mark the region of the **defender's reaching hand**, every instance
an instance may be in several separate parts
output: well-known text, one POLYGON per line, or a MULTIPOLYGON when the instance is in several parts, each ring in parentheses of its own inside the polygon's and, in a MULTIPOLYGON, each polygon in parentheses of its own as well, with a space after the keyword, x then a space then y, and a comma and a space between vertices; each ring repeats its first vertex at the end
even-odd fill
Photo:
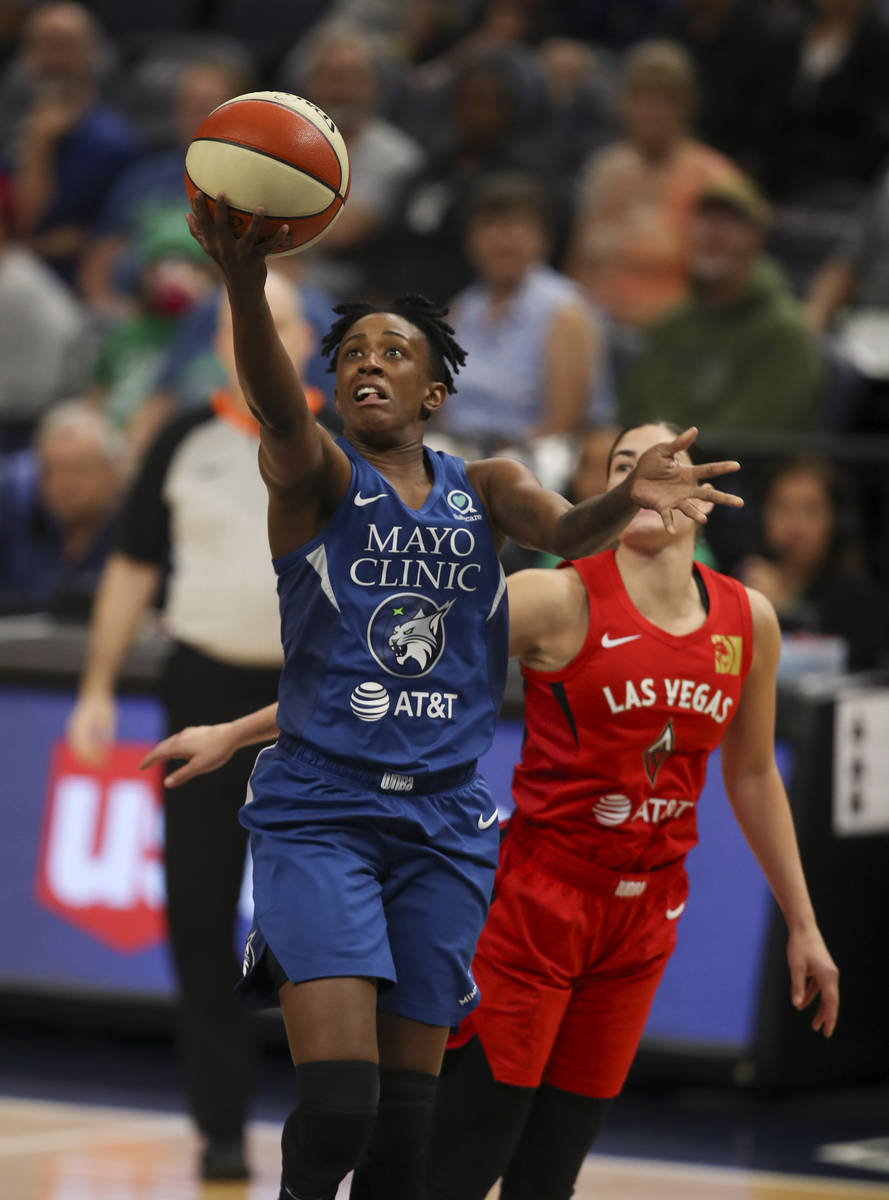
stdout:
POLYGON ((697 428, 691 427, 671 441, 653 446, 641 455, 630 477, 630 496, 633 502, 643 508, 655 510, 661 515, 665 528, 670 532, 676 532, 674 513, 678 510, 699 524, 705 524, 708 518, 698 502, 738 507, 744 506, 740 497, 713 489, 706 481, 717 476, 740 470, 740 464, 732 460, 694 466, 680 461, 678 455, 692 445, 698 434, 697 428))

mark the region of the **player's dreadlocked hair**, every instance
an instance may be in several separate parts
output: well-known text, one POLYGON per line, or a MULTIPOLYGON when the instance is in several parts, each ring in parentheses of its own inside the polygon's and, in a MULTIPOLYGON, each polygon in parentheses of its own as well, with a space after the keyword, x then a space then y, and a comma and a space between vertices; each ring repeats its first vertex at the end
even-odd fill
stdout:
MULTIPOLYGON (((328 370, 335 371, 340 344, 352 326, 365 316, 376 313, 394 313, 412 324, 424 334, 429 348, 431 369, 435 380, 444 384, 449 394, 455 391, 453 376, 465 362, 466 352, 454 339, 454 329, 445 319, 448 309, 420 294, 404 294, 382 308, 365 302, 349 302, 338 305, 333 311, 339 316, 321 342, 321 351, 329 360, 328 370)), ((431 415, 426 411, 424 417, 431 415)))

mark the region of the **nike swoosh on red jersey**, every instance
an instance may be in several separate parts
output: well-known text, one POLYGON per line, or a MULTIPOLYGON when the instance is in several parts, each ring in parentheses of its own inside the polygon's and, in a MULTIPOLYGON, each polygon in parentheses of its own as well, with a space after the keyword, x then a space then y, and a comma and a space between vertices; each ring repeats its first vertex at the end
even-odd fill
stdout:
POLYGON ((617 638, 612 638, 607 632, 602 636, 601 643, 602 647, 608 649, 616 647, 639 639, 641 635, 633 635, 617 638))

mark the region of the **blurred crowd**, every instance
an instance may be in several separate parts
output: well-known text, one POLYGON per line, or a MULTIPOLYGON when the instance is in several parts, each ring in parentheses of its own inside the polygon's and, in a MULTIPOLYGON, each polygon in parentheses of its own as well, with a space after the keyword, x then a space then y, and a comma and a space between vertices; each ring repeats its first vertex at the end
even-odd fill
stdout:
MULTIPOLYGON (((82 620, 109 552, 128 490, 172 420, 209 403, 221 414, 234 382, 220 342, 228 325, 219 280, 184 225, 183 153, 202 117, 227 98, 261 87, 302 93, 332 115, 346 139, 352 162, 352 191, 341 220, 317 248, 274 265, 288 295, 288 333, 320 419, 336 429, 330 377, 317 349, 335 303, 348 297, 381 300, 415 290, 446 302, 468 361, 429 441, 467 456, 503 451, 526 459, 546 483, 577 499, 602 490, 606 452, 618 427, 651 419, 699 425, 709 446, 745 459, 746 516, 715 521, 700 554, 763 590, 775 602, 787 633, 855 668, 875 666, 889 648, 885 619, 889 530, 874 509, 889 493, 889 9, 886 0, 436 0, 266 0, 261 14, 244 0, 157 0, 150 6, 0 0, 0 612, 46 611, 82 620)), ((511 567, 534 561, 510 547, 511 567)))

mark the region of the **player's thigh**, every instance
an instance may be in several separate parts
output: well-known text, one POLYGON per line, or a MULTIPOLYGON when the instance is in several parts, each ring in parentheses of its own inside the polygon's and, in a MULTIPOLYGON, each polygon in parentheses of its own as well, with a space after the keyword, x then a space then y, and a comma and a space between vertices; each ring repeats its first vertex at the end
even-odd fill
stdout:
POLYGON ((544 1081, 553 1087, 582 1096, 604 1099, 612 1098, 620 1092, 638 1048, 655 994, 672 951, 672 942, 655 955, 627 967, 624 971, 592 972, 575 987, 565 1012, 544 1073, 544 1081))
POLYGON ((375 980, 353 977, 332 977, 311 980, 297 984, 284 983, 278 992, 292 1060, 297 1065, 304 1062, 354 1060, 378 1062, 376 1013, 377 988, 375 980))
POLYGON ((348 977, 392 981, 395 976, 379 882, 380 867, 372 839, 361 831, 340 826, 304 826, 287 838, 253 833, 253 862, 254 926, 261 936, 256 949, 257 962, 262 945, 270 947, 288 982, 295 984, 331 977, 348 977))
POLYGON ((435 1075, 439 1074, 449 1031, 449 1027, 431 1025, 395 1014, 381 1009, 377 1015, 377 1030, 380 1064, 384 1069, 412 1071, 435 1075))
POLYGON ((479 827, 479 814, 486 815, 493 805, 486 785, 480 779, 449 796, 419 799, 426 806, 422 817, 424 828, 414 827, 388 839, 387 852, 390 869, 383 883, 383 897, 389 941, 397 974, 396 987, 381 991, 380 1009, 430 1026, 454 1026, 476 1002, 477 990, 472 973, 473 953, 488 911, 497 861, 499 834, 494 826, 479 827))
POLYGON ((506 852, 498 876, 496 896, 477 948, 473 969, 482 996, 478 1007, 464 1022, 457 1039, 468 1033, 479 1036, 496 1082, 526 1088, 539 1086, 572 995, 573 982, 584 964, 583 908, 586 898, 572 888, 540 871, 534 861, 506 852))

